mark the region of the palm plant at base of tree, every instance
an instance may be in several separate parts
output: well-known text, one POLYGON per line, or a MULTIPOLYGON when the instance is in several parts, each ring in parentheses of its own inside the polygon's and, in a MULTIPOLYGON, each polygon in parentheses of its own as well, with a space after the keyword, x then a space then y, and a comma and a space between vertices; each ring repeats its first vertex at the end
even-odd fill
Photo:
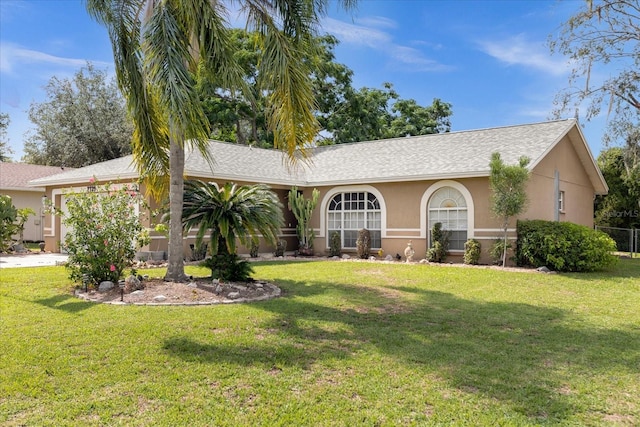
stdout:
POLYGON ((207 267, 212 269, 212 274, 218 274, 226 280, 245 280, 241 278, 230 279, 227 275, 235 271, 242 273, 245 269, 238 267, 239 259, 236 254, 236 241, 248 247, 254 244, 260 235, 268 244, 275 245, 278 239, 279 232, 284 222, 281 204, 276 194, 263 184, 239 186, 230 182, 219 188, 212 184, 196 180, 185 182, 184 204, 182 214, 182 223, 185 231, 197 227, 196 246, 201 245, 205 236, 209 233, 212 260, 205 261, 207 267))

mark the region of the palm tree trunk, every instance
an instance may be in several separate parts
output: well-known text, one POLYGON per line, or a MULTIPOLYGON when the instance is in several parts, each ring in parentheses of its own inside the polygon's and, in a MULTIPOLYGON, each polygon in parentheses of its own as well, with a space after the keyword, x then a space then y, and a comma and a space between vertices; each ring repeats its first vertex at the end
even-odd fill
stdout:
POLYGON ((182 219, 182 214, 184 191, 184 169, 185 157, 184 148, 173 138, 170 139, 170 175, 169 194, 170 224, 168 248, 168 263, 167 272, 164 279, 168 281, 183 282, 188 279, 184 271, 184 258, 182 219))

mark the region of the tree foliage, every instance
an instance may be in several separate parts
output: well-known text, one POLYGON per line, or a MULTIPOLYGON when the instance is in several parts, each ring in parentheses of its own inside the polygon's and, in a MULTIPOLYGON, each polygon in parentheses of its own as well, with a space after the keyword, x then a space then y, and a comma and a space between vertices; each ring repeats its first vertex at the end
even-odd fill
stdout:
POLYGON ((523 211, 527 203, 526 185, 529 177, 529 171, 527 167, 530 160, 526 157, 521 157, 518 165, 506 165, 501 158, 500 153, 494 152, 491 157, 489 182, 491 190, 491 209, 494 214, 500 221, 501 229, 503 230, 502 265, 506 266, 506 254, 509 247, 508 240, 508 227, 510 219, 523 211))
POLYGON ((0 194, 0 252, 6 252, 11 246, 13 242, 12 237, 16 230, 15 223, 18 216, 18 212, 14 205, 13 205, 11 197, 7 195, 0 194))
POLYGON ((383 89, 369 88, 363 88, 356 90, 349 86, 332 111, 321 119, 325 129, 331 134, 322 143, 345 143, 399 137, 410 135, 421 135, 450 131, 451 105, 434 98, 433 105, 425 107, 421 106, 413 99, 401 99, 390 83, 385 83, 383 89))
POLYGON ((6 113, 0 113, 0 161, 3 162, 12 161, 10 156, 13 152, 9 145, 9 142, 6 136, 7 129, 10 123, 10 116, 6 113))
POLYGON ((603 139, 607 146, 620 145, 625 150, 624 162, 627 181, 640 182, 640 2, 636 0, 586 0, 583 7, 565 23, 559 36, 551 42, 551 49, 568 57, 573 65, 569 81, 569 86, 558 94, 556 116, 574 107, 578 116, 579 105, 586 104, 586 110, 583 114, 587 121, 599 115, 604 106, 607 112, 608 127, 603 139))
POLYGON ((608 195, 596 196, 595 203, 595 221, 597 225, 624 228, 640 228, 640 219, 638 202, 640 198, 640 173, 634 178, 629 178, 625 164, 626 151, 619 147, 612 147, 601 153, 598 158, 598 164, 609 187, 608 195))
MULTIPOLYGON (((401 99, 390 83, 385 83, 383 89, 367 88, 355 89, 352 85, 353 72, 346 66, 335 61, 334 49, 338 42, 334 36, 311 37, 312 48, 305 52, 304 58, 313 86, 313 92, 316 98, 314 112, 322 131, 316 142, 322 144, 330 144, 434 133, 449 131, 450 125, 451 105, 436 98, 431 106, 422 107, 414 99, 401 99)), ((243 71, 243 77, 250 91, 251 97, 221 85, 216 79, 203 83, 200 88, 205 111, 212 127, 211 138, 246 144, 254 144, 266 148, 273 147, 273 135, 268 127, 265 93, 260 86, 259 64, 260 53, 257 49, 256 34, 237 29, 232 31, 231 41, 234 45, 235 56, 243 71)))
MULTIPOLYGON (((206 0, 87 0, 87 9, 92 16, 107 27, 112 42, 118 83, 126 98, 129 111, 134 121, 133 153, 138 169, 158 196, 169 187, 169 206, 171 214, 167 279, 185 281, 181 219, 183 202, 185 142, 194 146, 210 161, 206 140, 209 135, 209 123, 198 92, 198 82, 212 79, 231 91, 242 89, 245 97, 251 98, 232 44, 227 18, 229 3, 206 0)), ((274 146, 285 151, 290 162, 307 155, 305 149, 313 140, 320 127, 313 113, 315 104, 306 55, 313 46, 311 40, 322 16, 327 12, 328 0, 307 1, 303 0, 242 0, 233 4, 242 9, 247 19, 247 27, 257 33, 255 48, 260 54, 258 65, 259 88, 264 91, 267 123, 274 139, 274 146)), ((340 0, 340 4, 347 8, 355 4, 355 0, 340 0)))
POLYGON ((560 113, 570 106, 577 106, 583 101, 588 101, 585 117, 589 119, 598 115, 603 105, 608 104, 609 112, 616 109, 625 110, 628 106, 640 111, 639 85, 640 81, 640 50, 638 46, 640 42, 640 3, 636 0, 586 0, 580 10, 565 22, 560 33, 556 39, 551 40, 551 49, 569 58, 573 66, 570 77, 569 86, 558 95, 557 100, 560 113), (594 76, 599 67, 606 67, 608 77, 598 81, 594 76))
POLYGON ((201 244, 205 236, 209 233, 210 239, 211 254, 228 253, 233 255, 236 251, 236 240, 248 247, 253 241, 257 241, 260 236, 269 244, 275 245, 281 228, 284 222, 281 204, 276 194, 263 184, 249 185, 239 185, 228 183, 218 189, 214 184, 196 180, 185 181, 185 192, 182 219, 184 230, 197 229, 196 245, 201 244))
POLYGON ((24 147, 24 162, 35 164, 74 167, 80 167, 124 156, 131 153, 132 123, 128 117, 123 99, 113 79, 109 79, 106 72, 96 69, 90 62, 86 66, 79 70, 72 79, 52 77, 45 88, 47 99, 42 102, 32 102, 29 111, 29 118, 36 128, 28 137, 24 147))
POLYGON ((70 272, 70 278, 75 281, 88 280, 95 285, 107 280, 116 283, 123 276, 125 269, 131 265, 138 249, 149 243, 148 233, 143 226, 138 212, 144 205, 144 199, 133 186, 124 185, 119 187, 109 184, 95 187, 95 191, 67 194, 66 212, 56 211, 70 230, 66 236, 63 245, 69 256, 67 267, 70 272))
POLYGON ((310 221, 314 210, 317 205, 320 193, 315 187, 310 198, 305 200, 303 193, 298 191, 297 187, 293 185, 288 194, 288 206, 297 220, 296 229, 297 236, 299 240, 299 248, 303 254, 307 253, 313 249, 313 243, 315 236, 315 232, 310 226, 310 221))

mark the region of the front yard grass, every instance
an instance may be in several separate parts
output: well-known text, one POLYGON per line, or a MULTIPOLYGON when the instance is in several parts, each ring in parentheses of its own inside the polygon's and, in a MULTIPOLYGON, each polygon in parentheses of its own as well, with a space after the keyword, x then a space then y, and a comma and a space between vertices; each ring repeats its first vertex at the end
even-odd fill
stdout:
MULTIPOLYGON (((640 259, 625 259, 612 272, 551 275, 459 267, 328 261, 256 263, 254 277, 274 281, 284 290, 282 298, 251 304, 184 307, 98 305, 73 298, 65 267, 0 269, 0 425, 80 425, 227 426, 328 425, 336 426, 411 425, 640 425, 640 259)), ((206 277, 208 270, 188 266, 187 273, 206 277)))

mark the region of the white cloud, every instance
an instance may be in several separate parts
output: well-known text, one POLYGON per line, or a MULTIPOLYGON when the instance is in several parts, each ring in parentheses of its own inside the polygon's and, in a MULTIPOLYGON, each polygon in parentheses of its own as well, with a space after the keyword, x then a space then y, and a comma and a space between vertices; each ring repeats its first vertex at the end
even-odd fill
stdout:
POLYGON ((337 37, 341 42, 365 47, 382 52, 392 60, 400 65, 405 65, 410 66, 407 71, 442 71, 451 69, 451 67, 441 64, 437 61, 426 57, 421 50, 411 47, 398 44, 394 42, 392 37, 388 32, 372 27, 379 26, 387 28, 395 27, 395 22, 385 18, 375 17, 374 18, 359 19, 359 23, 368 25, 358 25, 348 23, 331 18, 326 18, 323 22, 323 29, 337 37))
POLYGON ((481 50, 487 54, 509 65, 531 67, 555 76, 565 75, 568 70, 568 65, 566 61, 552 59, 551 55, 546 46, 543 42, 533 42, 525 40, 524 35, 519 35, 505 39, 490 41, 483 41, 479 42, 481 50))
MULTIPOLYGON (((34 50, 22 48, 22 47, 8 43, 0 43, 0 71, 4 73, 12 73, 15 68, 21 66, 30 64, 35 65, 49 64, 76 68, 86 66, 87 59, 80 59, 60 57, 34 50)), ((91 61, 98 66, 108 66, 112 64, 101 61, 91 61)))

